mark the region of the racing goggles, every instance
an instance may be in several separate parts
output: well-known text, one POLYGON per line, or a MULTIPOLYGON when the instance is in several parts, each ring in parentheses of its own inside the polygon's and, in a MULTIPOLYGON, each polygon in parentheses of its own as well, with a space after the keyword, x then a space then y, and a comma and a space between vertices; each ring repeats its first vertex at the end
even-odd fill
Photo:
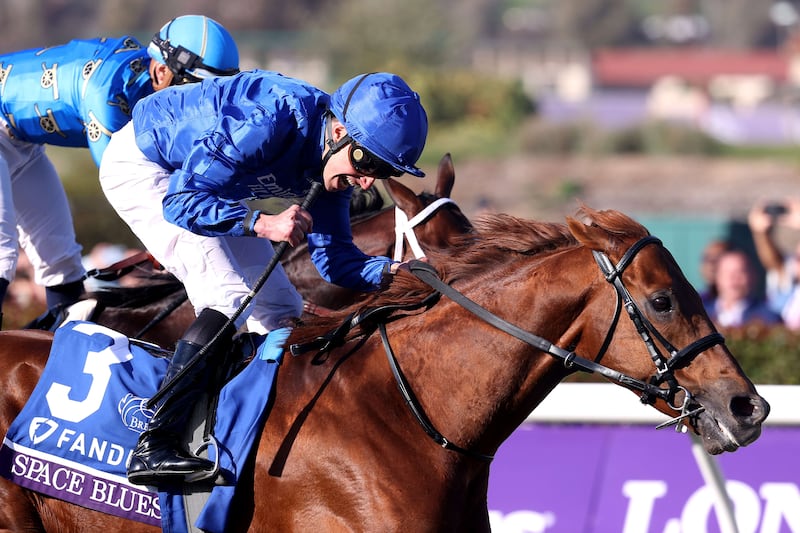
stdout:
POLYGON ((162 39, 160 33, 156 33, 151 40, 151 46, 155 46, 160 52, 163 58, 165 63, 175 75, 183 78, 189 82, 197 82, 209 77, 234 75, 240 72, 238 68, 221 70, 205 64, 200 56, 180 45, 174 46, 169 39, 162 39))
POLYGON ((383 160, 379 158, 354 141, 351 141, 350 145, 349 156, 350 162, 354 169, 360 174, 378 179, 386 179, 390 177, 397 177, 402 176, 403 172, 399 171, 383 160))

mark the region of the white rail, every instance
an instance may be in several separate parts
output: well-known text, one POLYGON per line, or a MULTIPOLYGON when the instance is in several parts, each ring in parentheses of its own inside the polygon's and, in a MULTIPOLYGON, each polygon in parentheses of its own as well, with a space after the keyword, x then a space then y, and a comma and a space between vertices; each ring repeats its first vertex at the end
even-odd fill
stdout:
MULTIPOLYGON (((667 416, 639 402, 636 394, 617 385, 609 383, 577 383, 567 382, 558 385, 527 419, 528 422, 547 423, 623 424, 658 424, 669 419, 667 416)), ((771 411, 765 423, 769 425, 800 425, 800 412, 797 408, 800 403, 800 386, 780 385, 756 385, 757 391, 770 403, 771 411)))

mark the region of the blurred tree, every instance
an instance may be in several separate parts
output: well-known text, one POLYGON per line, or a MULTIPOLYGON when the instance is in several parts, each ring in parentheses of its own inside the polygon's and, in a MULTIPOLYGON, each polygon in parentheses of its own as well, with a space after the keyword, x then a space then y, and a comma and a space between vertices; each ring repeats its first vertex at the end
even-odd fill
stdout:
POLYGON ((290 2, 279 0, 179 0, 156 2, 147 0, 0 0, 0 53, 38 46, 59 44, 75 38, 131 33, 147 37, 170 18, 186 13, 203 13, 216 19, 234 31, 315 31, 325 33, 325 46, 317 49, 336 60, 336 70, 353 71, 399 57, 410 58, 410 63, 464 62, 474 45, 486 38, 506 37, 521 30, 529 37, 536 36, 538 44, 551 46, 555 43, 591 46, 629 45, 642 42, 642 19, 648 15, 701 15, 709 22, 709 45, 731 47, 774 46, 776 29, 769 19, 770 2, 755 2, 751 0, 519 0, 297 0, 290 2), (507 28, 509 8, 516 8, 511 19, 517 30, 507 28))
POLYGON ((561 0, 552 4, 554 15, 554 26, 553 30, 555 42, 572 46, 579 45, 586 48, 593 48, 599 46, 617 46, 631 43, 638 34, 638 13, 633 3, 628 0, 561 0))
POLYGON ((328 2, 311 23, 322 35, 324 47, 321 51, 327 55, 334 72, 341 73, 339 77, 348 77, 353 73, 372 70, 384 70, 390 65, 406 65, 416 67, 435 66, 445 64, 465 64, 471 58, 471 47, 485 30, 484 19, 492 0, 442 0, 433 3, 428 0, 408 0, 401 2, 389 2, 373 0, 348 0, 341 2, 328 2))
POLYGON ((21 0, 0 0, 0 53, 6 53, 21 49, 31 48, 35 46, 41 46, 40 41, 46 21, 43 12, 43 1, 21 0), (25 21, 24 25, 20 21, 25 21))
POLYGON ((721 47, 744 48, 763 47, 774 41, 775 29, 769 17, 770 2, 754 2, 750 0, 703 0, 700 4, 700 8, 710 22, 711 32, 710 44, 721 47))

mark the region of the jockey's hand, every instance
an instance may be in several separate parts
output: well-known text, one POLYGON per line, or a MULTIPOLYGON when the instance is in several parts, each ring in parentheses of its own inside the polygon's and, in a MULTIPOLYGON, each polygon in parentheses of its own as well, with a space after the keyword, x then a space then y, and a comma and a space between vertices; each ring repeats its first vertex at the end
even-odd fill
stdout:
POLYGON ((409 261, 417 261, 428 262, 427 257, 422 257, 418 259, 413 259, 406 261, 398 263, 393 263, 390 265, 389 272, 392 274, 396 274, 398 270, 403 270, 410 273, 409 261))
POLYGON ((260 214, 253 228, 256 236, 268 239, 274 242, 288 242, 291 246, 295 246, 301 242, 312 228, 312 216, 298 205, 293 205, 284 211, 276 215, 260 214))

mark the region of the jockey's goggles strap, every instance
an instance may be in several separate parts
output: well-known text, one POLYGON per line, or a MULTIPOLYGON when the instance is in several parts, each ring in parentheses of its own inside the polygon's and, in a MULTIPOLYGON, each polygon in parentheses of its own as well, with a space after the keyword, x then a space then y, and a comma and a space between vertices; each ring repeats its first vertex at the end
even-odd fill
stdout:
POLYGON ((161 50, 166 64, 177 76, 184 77, 192 81, 199 81, 202 77, 225 76, 235 75, 241 71, 237 68, 227 69, 224 70, 215 68, 205 64, 200 56, 180 45, 176 46, 172 45, 169 39, 162 39, 159 32, 152 37, 152 42, 161 50), (196 71, 190 75, 189 70, 196 71))
POLYGON ((325 143, 329 148, 327 153, 323 156, 322 165, 323 170, 332 156, 348 145, 354 140, 348 134, 342 137, 339 141, 335 142, 332 139, 333 134, 331 121, 333 120, 334 116, 330 111, 326 116, 325 121, 326 121, 325 128, 325 143))

